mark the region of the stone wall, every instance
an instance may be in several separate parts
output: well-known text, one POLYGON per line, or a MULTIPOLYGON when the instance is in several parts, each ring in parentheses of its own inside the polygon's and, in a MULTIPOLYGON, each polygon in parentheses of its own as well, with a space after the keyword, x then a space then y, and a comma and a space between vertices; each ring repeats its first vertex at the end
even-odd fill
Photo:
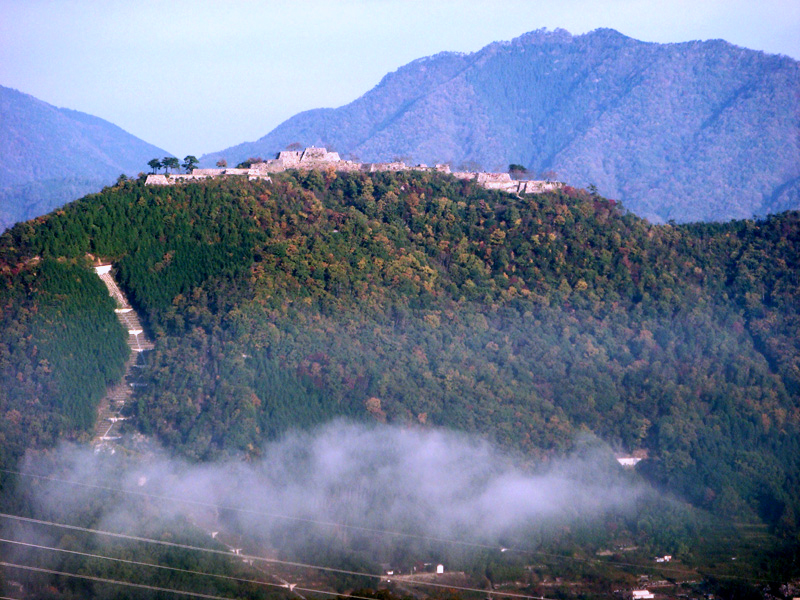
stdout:
POLYGON ((222 168, 206 168, 204 169, 194 169, 191 175, 198 177, 217 177, 222 175, 226 170, 222 168))
POLYGON ((538 194, 555 191, 561 189, 566 185, 563 182, 527 180, 528 181, 519 181, 520 187, 519 193, 538 194))
POLYGON ((335 152, 328 152, 325 148, 309 147, 304 150, 300 158, 300 162, 338 162, 341 160, 339 154, 335 152))
POLYGON ((404 162, 390 162, 386 163, 373 163, 368 165, 367 172, 382 172, 403 171, 408 169, 404 162))
POLYGON ((278 153, 276 160, 282 164, 289 166, 293 166, 298 164, 302 153, 298 151, 283 151, 278 153))
POLYGON ((151 174, 146 177, 145 185, 174 185, 180 183, 229 176, 247 176, 249 180, 271 180, 268 174, 254 169, 219 168, 215 169, 194 169, 191 174, 151 174))
POLYGON ((169 185, 173 183, 167 179, 166 175, 158 174, 151 174, 146 177, 145 185, 169 185))
POLYGON ((363 164, 355 161, 342 160, 337 152, 329 152, 326 148, 309 147, 301 151, 280 151, 275 159, 253 164, 247 169, 230 168, 204 169, 194 169, 191 174, 149 175, 145 185, 173 185, 180 182, 227 176, 247 176, 251 180, 259 179, 270 180, 269 173, 277 173, 289 169, 312 170, 333 170, 343 172, 378 172, 413 171, 436 172, 450 174, 459 179, 471 180, 488 189, 494 189, 519 194, 538 194, 556 190, 565 186, 560 182, 524 180, 512 180, 508 173, 451 172, 449 164, 438 164, 432 167, 422 164, 408 167, 404 162, 370 163, 363 164))
POLYGON ((518 189, 518 182, 512 180, 508 173, 478 173, 476 180, 477 183, 488 189, 494 189, 512 192, 516 192, 518 189))

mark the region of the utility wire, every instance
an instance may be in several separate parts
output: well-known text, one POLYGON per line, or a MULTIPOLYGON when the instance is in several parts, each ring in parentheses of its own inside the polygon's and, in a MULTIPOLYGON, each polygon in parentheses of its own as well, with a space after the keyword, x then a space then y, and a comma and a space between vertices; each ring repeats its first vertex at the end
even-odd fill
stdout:
POLYGON ((0 566, 11 568, 15 568, 47 574, 71 577, 103 583, 120 585, 153 591, 179 594, 209 600, 238 600, 235 598, 180 590, 118 580, 87 575, 59 571, 26 565, 17 564, 0 561, 0 566))
MULTIPOLYGON (((431 536, 394 531, 313 519, 251 509, 247 509, 192 500, 134 490, 74 481, 53 477, 21 472, 7 469, 0 469, 0 472, 78 486, 145 497, 174 502, 249 514, 253 514, 272 518, 359 531, 369 533, 418 539, 492 550, 499 550, 500 546, 442 538, 431 536)), ((517 550, 510 547, 505 550, 520 552, 535 552, 527 550, 517 550)))
MULTIPOLYGON (((55 575, 71 577, 111 584, 114 584, 156 591, 166 592, 213 600, 238 600, 233 598, 174 589, 147 585, 112 579, 73 573, 59 571, 26 565, 17 564, 0 561, 0 566, 14 568, 55 575)), ((292 589, 308 592, 315 592, 332 595, 341 596, 341 594, 305 588, 296 587, 292 589)), ((376 599, 366 597, 347 595, 342 597, 360 600, 374 600, 376 599)), ((536 600, 555 600, 549 598, 533 596, 527 596, 536 600)), ((487 590, 474 590, 483 593, 489 593, 487 590)), ((497 595, 502 594, 499 592, 491 591, 490 593, 497 595)), ((18 600, 11 598, 5 598, 1 600, 18 600)), ((461 588, 451 587, 450 589, 457 590, 461 588)))
MULTIPOLYGON (((255 579, 242 578, 219 574, 162 565, 154 563, 145 562, 65 549, 7 539, 0 538, 0 542, 18 545, 27 547, 52 551, 128 564, 129 565, 149 567, 162 570, 178 572, 186 574, 197 575, 212 577, 240 583, 247 583, 280 588, 289 591, 300 591, 340 597, 341 593, 268 582, 255 579)), ((365 596, 349 595, 347 597, 356 600, 376 600, 365 596)), ((542 597, 540 600, 551 600, 542 597)), ((4 600, 1 596, 0 600, 4 600)))
MULTIPOLYGON (((491 550, 499 550, 583 563, 626 567, 695 576, 700 573, 679 568, 619 561, 609 561, 597 559, 567 556, 542 551, 493 545, 415 534, 386 530, 293 516, 216 504, 139 491, 87 483, 5 469, 0 469, 1 472, 32 478, 126 494, 223 510, 264 516, 273 518, 360 531, 370 533, 417 539, 491 550)), ((726 578, 766 583, 771 583, 775 581, 734 575, 721 575, 726 578)))
POLYGON ((302 563, 241 554, 232 555, 231 551, 226 551, 201 547, 132 535, 89 528, 8 514, 0 512, 0 517, 26 522, 57 527, 67 529, 139 542, 150 543, 165 546, 211 553, 228 557, 232 556, 288 566, 317 569, 340 574, 371 577, 379 578, 383 576, 373 574, 313 565, 302 563))
MULTIPOLYGON (((506 547, 431 536, 394 531, 286 515, 251 509, 247 509, 198 501, 128 489, 81 482, 6 469, 0 469, 3 472, 20 476, 66 484, 168 501, 242 513, 258 515, 273 518, 337 528, 347 529, 376 534, 417 539, 436 542, 497 551, 498 550, 583 563, 626 567, 695 576, 699 573, 674 567, 664 567, 656 565, 575 557, 522 548, 506 547)), ((728 578, 767 583, 773 581, 733 575, 724 575, 728 578)))
POLYGON ((137 566, 149 567, 157 569, 180 572, 185 574, 200 575, 218 578, 241 583, 250 583, 287 589, 289 587, 282 584, 272 583, 251 579, 240 578, 221 574, 217 574, 200 571, 167 566, 154 563, 145 562, 119 558, 79 551, 60 548, 8 539, 0 538, 0 542, 31 548, 53 551, 90 558, 100 559, 137 566))
MULTIPOLYGON (((362 572, 289 561, 260 557, 255 555, 239 554, 233 555, 228 551, 205 548, 184 544, 94 529, 8 514, 0 512, 0 517, 26 522, 51 526, 129 540, 210 553, 230 557, 235 556, 239 558, 262 562, 329 572, 340 574, 383 580, 388 579, 386 575, 362 572)), ((404 578, 397 580, 407 584, 449 589, 485 594, 489 592, 498 596, 531 600, 546 600, 539 596, 443 584, 421 580, 404 578)))

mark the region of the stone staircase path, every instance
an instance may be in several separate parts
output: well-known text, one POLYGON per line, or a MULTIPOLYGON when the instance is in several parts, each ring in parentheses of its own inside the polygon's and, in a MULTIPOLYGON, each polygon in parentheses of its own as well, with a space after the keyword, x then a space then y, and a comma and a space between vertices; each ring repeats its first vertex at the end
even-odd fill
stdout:
POLYGON ((101 265, 94 269, 118 305, 115 312, 119 321, 128 332, 127 342, 132 352, 126 363, 124 376, 120 382, 108 388, 106 395, 100 402, 93 440, 94 444, 99 447, 109 443, 118 437, 113 430, 118 429, 117 424, 126 418, 121 415, 125 405, 132 397, 134 388, 146 384, 139 381, 139 376, 145 365, 142 353, 154 349, 154 344, 146 336, 137 313, 131 306, 124 294, 119 288, 111 273, 111 265, 101 265))

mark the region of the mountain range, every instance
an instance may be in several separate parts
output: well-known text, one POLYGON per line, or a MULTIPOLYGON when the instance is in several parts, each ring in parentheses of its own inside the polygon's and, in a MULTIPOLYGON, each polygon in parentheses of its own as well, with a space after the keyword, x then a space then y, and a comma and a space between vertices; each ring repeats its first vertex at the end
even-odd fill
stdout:
POLYGON ((561 29, 533 31, 509 42, 494 43, 473 54, 446 52, 414 61, 385 76, 377 86, 347 106, 306 111, 291 118, 260 139, 205 156, 200 163, 209 165, 224 157, 231 165, 258 156, 268 157, 292 144, 324 146, 369 162, 401 158, 413 162, 443 162, 488 170, 506 170, 511 163, 523 165, 535 176, 555 177, 577 187, 596 185, 605 196, 621 200, 628 209, 655 222, 724 220, 774 213, 800 206, 800 65, 793 59, 738 47, 721 40, 667 44, 639 42, 607 28, 576 37, 561 29))
MULTIPOLYGON (((300 112, 258 140, 202 156, 201 166, 211 166, 223 157, 232 165, 254 157, 268 158, 289 146, 325 146, 347 157, 373 162, 399 158, 411 163, 449 162, 453 167, 505 171, 511 163, 528 169, 527 178, 556 178, 576 187, 596 186, 603 195, 620 200, 631 211, 654 222, 722 221, 800 208, 800 65, 795 59, 737 47, 721 40, 667 44, 641 42, 606 28, 576 37, 561 29, 532 31, 509 42, 496 42, 472 54, 446 52, 416 60, 385 76, 377 86, 348 105, 300 112)), ((54 106, 12 89, 0 87, 0 144, 5 158, 0 166, 0 229, 39 215, 114 181, 121 174, 132 175, 146 169, 147 160, 170 154, 95 116, 54 106)))
POLYGON ((0 536, 6 556, 13 532, 36 534, 33 525, 69 523, 70 533, 31 537, 14 561, 63 549, 42 567, 3 562, 0 585, 31 598, 118 598, 110 583, 214 597, 278 598, 305 590, 304 582, 254 589, 271 571, 254 571, 250 557, 275 556, 275 574, 301 577, 300 564, 327 566, 306 580, 354 599, 402 600, 389 590, 358 589, 373 579, 386 584, 386 566, 431 560, 464 577, 462 590, 560 598, 604 597, 647 581, 672 598, 789 598, 800 573, 800 216, 798 205, 798 62, 716 41, 669 45, 639 43, 607 29, 582 36, 541 31, 470 54, 445 53, 410 63, 347 107, 303 112, 257 142, 204 157, 206 165, 224 157, 232 164, 295 144, 326 146, 364 161, 405 160, 498 170, 521 164, 532 177, 556 177, 572 184, 541 194, 513 195, 435 170, 378 171, 288 170, 260 180, 234 174, 162 187, 120 177, 167 153, 96 117, 52 106, 14 90, 0 87, 0 432, 0 536), (416 440, 448 431, 477 450, 442 464, 416 440), (493 531, 490 516, 538 501, 564 509, 564 517, 526 512, 520 522, 493 531), (257 480, 292 490, 296 481, 310 483, 295 494, 298 512, 287 515, 288 495, 255 492, 238 474, 251 469, 257 480), (458 482, 477 490, 482 512, 463 517, 458 482), (96 274, 100 264, 131 304, 122 307, 96 274), (455 534, 439 535, 434 527, 445 512, 460 516, 455 534), (110 438, 105 408, 113 401, 123 418, 110 438), (570 491, 573 482, 590 482, 588 506, 570 491), (408 432, 421 451, 408 453, 393 432, 408 432), (554 488, 516 475, 558 474, 554 488), (111 542, 84 542, 87 533, 119 531, 111 542), (394 477, 424 463, 430 477, 394 477), (200 475, 197 487, 176 485, 189 470, 200 475), (398 455, 373 452, 360 431, 398 455), (754 212, 781 212, 761 219, 730 220, 754 212), (722 223, 652 223, 673 220, 726 220, 722 223), (187 551, 207 547, 215 563, 187 551), (497 472, 509 487, 486 487, 497 472), (83 452, 94 431, 101 444, 83 452), (312 462, 330 477, 317 480, 312 462))
POLYGON ((0 231, 16 222, 42 215, 59 206, 111 183, 121 174, 134 175, 146 169, 147 160, 170 154, 137 138, 115 125, 97 117, 73 110, 56 107, 16 90, 0 86, 0 146, 3 152, 3 160, 0 164, 0 231))

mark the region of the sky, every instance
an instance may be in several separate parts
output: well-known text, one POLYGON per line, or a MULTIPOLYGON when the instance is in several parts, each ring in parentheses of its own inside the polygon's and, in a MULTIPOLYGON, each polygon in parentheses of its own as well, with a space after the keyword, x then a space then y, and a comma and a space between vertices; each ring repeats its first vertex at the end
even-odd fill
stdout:
POLYGON ((423 0, 276 0, 272 1, 140 0, 0 0, 0 84, 32 95, 56 106, 74 109, 106 119, 138 137, 179 157, 208 153, 263 136, 291 115, 313 108, 342 106, 369 91, 384 75, 417 58, 445 51, 473 52, 494 41, 509 40, 531 30, 563 28, 576 35, 607 26, 638 40, 666 43, 722 38, 736 45, 800 59, 800 0, 423 0))

